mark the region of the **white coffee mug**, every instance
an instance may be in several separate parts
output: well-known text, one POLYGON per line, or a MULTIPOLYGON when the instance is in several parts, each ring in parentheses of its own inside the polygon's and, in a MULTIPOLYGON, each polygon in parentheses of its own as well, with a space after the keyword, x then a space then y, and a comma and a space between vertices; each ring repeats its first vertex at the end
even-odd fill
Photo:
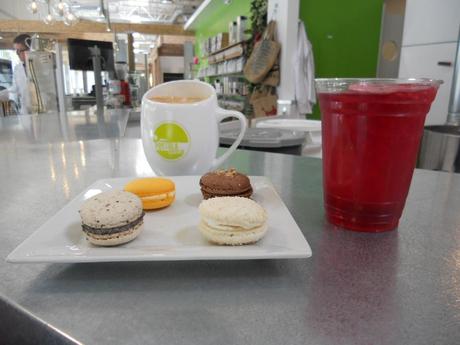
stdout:
POLYGON ((182 175, 200 175, 208 171, 216 169, 233 153, 243 138, 247 127, 246 117, 241 112, 224 110, 218 106, 216 92, 212 86, 203 82, 192 80, 181 80, 161 84, 151 89, 143 96, 141 112, 141 133, 144 151, 148 162, 156 174, 173 176, 182 175), (219 144, 219 123, 226 117, 237 117, 240 123, 240 133, 236 141, 220 157, 216 158, 217 151, 219 144), (181 97, 202 99, 193 103, 166 103, 153 100, 152 97, 181 97))

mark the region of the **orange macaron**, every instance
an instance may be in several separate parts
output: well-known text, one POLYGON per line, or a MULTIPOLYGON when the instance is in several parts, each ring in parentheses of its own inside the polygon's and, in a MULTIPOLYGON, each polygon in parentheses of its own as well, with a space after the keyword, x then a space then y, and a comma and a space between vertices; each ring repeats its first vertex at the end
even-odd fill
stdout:
POLYGON ((153 177, 151 178, 140 178, 131 181, 125 185, 124 190, 132 193, 138 196, 142 202, 144 210, 150 210, 162 208, 169 206, 175 199, 175 185, 173 181, 169 179, 153 177))

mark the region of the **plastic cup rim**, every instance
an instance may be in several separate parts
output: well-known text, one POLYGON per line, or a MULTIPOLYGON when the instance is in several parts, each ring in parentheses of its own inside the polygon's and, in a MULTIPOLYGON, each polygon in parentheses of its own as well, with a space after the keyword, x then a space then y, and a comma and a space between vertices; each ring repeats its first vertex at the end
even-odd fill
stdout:
POLYGON ((336 82, 347 83, 389 83, 396 84, 394 83, 407 84, 411 84, 434 85, 439 85, 443 84, 443 80, 427 78, 315 78, 315 83, 326 83, 324 82, 332 83, 336 82))

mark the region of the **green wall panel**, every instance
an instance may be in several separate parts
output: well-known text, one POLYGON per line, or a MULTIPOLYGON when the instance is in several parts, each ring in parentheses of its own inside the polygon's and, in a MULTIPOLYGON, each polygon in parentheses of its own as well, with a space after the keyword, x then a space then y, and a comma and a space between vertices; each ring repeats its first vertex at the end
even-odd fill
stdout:
MULTIPOLYGON (((316 77, 376 77, 383 0, 301 0, 299 17, 304 21, 308 35, 313 47, 316 77)), ((312 118, 319 118, 320 114, 317 105, 312 118)))
POLYGON ((213 0, 221 3, 219 10, 212 15, 201 19, 195 30, 196 43, 195 46, 195 55, 200 58, 200 66, 205 66, 207 61, 201 61, 202 54, 200 50, 200 43, 204 40, 221 32, 228 32, 229 21, 235 21, 238 16, 248 16, 248 28, 249 26, 250 8, 251 0, 233 0, 226 6, 222 0, 213 0))
MULTIPOLYGON (((376 77, 383 0, 300 0, 300 12, 299 16, 305 23, 308 35, 313 47, 315 62, 316 77, 376 77)), ((201 59, 202 55, 199 46, 203 40, 220 32, 228 32, 228 22, 241 15, 250 16, 250 0, 234 0, 228 5, 221 4, 219 11, 213 15, 201 20, 196 30, 196 35, 195 55, 200 57, 200 66, 206 66, 206 61, 201 59)), ((316 105, 312 118, 320 118, 320 113, 316 105)))

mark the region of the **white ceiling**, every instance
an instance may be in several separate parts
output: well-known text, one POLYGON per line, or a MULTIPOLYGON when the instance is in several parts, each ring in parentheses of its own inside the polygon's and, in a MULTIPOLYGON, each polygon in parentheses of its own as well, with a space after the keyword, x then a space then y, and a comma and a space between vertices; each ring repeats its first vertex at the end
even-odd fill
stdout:
MULTIPOLYGON (((110 1, 104 0, 105 7, 108 5, 110 19, 114 22, 156 23, 169 23, 178 22, 183 23, 195 10, 199 6, 203 0, 124 0, 110 1)), ((96 20, 99 16, 100 8, 100 0, 70 0, 71 9, 79 16, 83 18, 96 20)))
MULTIPOLYGON (((109 9, 109 17, 112 22, 153 23, 184 23, 204 0, 104 0, 104 7, 109 9)), ((34 15, 27 11, 27 6, 32 0, 0 0, 0 19, 43 19, 47 12, 47 0, 36 0, 39 4, 39 13, 34 15)), ((62 0, 71 11, 81 18, 96 21, 105 21, 105 17, 101 16, 100 6, 101 0, 62 0)), ((51 13, 57 14, 54 8, 61 0, 51 0, 51 13)))

